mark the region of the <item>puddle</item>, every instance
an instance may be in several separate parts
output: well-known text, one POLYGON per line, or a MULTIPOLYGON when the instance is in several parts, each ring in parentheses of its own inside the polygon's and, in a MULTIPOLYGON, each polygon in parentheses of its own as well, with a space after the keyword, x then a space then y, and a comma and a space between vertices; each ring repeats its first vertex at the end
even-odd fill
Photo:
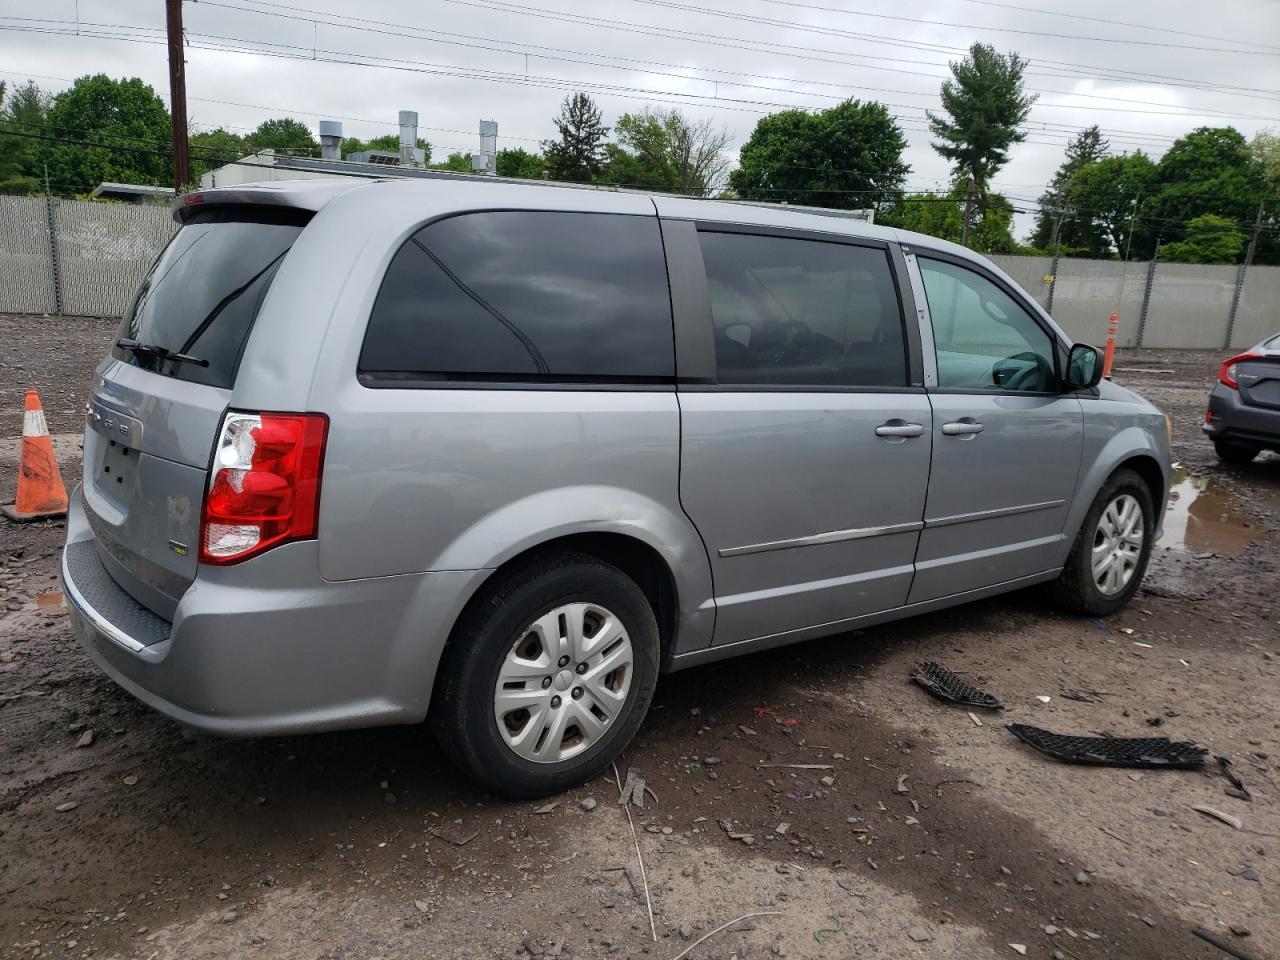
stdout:
POLYGON ((1183 468, 1174 468, 1164 524, 1164 533, 1157 545, 1196 555, 1213 553, 1222 556, 1236 556, 1243 552, 1248 545, 1264 535, 1259 529, 1249 526, 1228 508, 1229 499, 1224 487, 1211 477, 1190 475, 1183 468))

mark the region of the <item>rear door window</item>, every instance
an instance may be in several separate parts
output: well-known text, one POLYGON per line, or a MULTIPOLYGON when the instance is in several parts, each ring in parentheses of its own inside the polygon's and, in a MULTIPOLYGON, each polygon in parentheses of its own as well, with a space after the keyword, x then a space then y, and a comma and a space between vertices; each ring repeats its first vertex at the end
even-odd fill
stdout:
POLYGON ((177 233, 151 267, 121 323, 117 337, 197 358, 204 363, 171 361, 156 354, 113 346, 113 355, 121 360, 171 377, 226 388, 232 387, 243 348, 274 274, 311 215, 304 211, 208 210, 196 214, 177 233))
POLYGON ((591 381, 662 381, 674 377, 674 347, 669 293, 658 222, 654 217, 579 213, 504 211, 466 214, 431 223, 408 240, 392 260, 374 305, 359 363, 361 373, 374 379, 433 379, 591 381))
POLYGON ((901 312, 886 250, 880 247, 748 234, 699 231, 699 236, 708 282, 719 382, 723 384, 760 384, 856 387, 905 387, 908 381, 906 350, 901 312))

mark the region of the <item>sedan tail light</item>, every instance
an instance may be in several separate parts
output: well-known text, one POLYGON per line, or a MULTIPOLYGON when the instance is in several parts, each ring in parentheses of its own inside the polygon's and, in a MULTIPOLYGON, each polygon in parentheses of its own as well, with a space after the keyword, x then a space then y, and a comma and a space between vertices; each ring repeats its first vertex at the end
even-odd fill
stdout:
POLYGON ((322 464, 329 419, 322 414, 255 413, 226 413, 215 450, 201 522, 200 561, 212 564, 233 564, 288 541, 313 538, 316 534, 322 464))
POLYGON ((1260 354, 1247 352, 1226 360, 1221 364, 1218 377, 1220 383, 1232 389, 1238 389, 1238 383, 1236 377, 1236 366, 1239 362, 1260 357, 1260 354))

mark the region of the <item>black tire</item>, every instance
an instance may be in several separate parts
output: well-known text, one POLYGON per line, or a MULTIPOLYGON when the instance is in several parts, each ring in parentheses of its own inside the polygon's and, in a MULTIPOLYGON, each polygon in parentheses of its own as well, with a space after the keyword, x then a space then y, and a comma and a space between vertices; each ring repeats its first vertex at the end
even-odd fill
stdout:
POLYGON ((1261 450, 1260 447, 1241 443, 1223 440, 1214 440, 1215 451, 1219 459, 1226 463, 1234 465, 1244 465, 1252 462, 1261 450))
POLYGON ((1058 603, 1072 611, 1092 616, 1105 616, 1122 609, 1139 589, 1147 567, 1155 535, 1155 512, 1150 489, 1138 474, 1127 468, 1115 472, 1103 485, 1085 517, 1060 577, 1050 585, 1051 594, 1058 603), (1115 497, 1126 493, 1132 495, 1142 509, 1144 534, 1138 562, 1129 583, 1119 592, 1111 595, 1104 594, 1094 582, 1091 566, 1092 548, 1102 513, 1115 497))
POLYGON ((555 793, 592 778, 616 759, 638 729, 651 702, 659 670, 660 638, 654 611, 638 586, 618 568, 588 555, 562 551, 542 557, 502 575, 469 605, 453 631, 431 711, 432 731, 446 754, 463 770, 494 791, 513 797, 537 797, 555 793), (494 712, 494 691, 505 656, 534 620, 562 605, 577 602, 598 603, 620 619, 632 643, 632 674, 626 701, 598 741, 579 754, 555 763, 534 762, 518 755, 502 738, 494 712))

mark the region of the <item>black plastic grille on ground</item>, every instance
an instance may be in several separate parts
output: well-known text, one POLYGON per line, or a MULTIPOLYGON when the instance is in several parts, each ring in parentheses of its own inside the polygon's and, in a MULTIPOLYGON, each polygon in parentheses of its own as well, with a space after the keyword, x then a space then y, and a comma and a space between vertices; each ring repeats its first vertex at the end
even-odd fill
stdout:
POLYGON ((1208 751, 1189 742, 1175 742, 1163 737, 1150 738, 1088 737, 1060 735, 1029 725, 1015 723, 1007 725, 1010 732, 1029 745, 1041 752, 1067 762, 1085 764, 1131 767, 1193 768, 1202 766, 1208 751))
POLYGON ((910 679, 938 698, 955 703, 992 709, 1003 709, 1003 703, 995 697, 966 684, 954 674, 932 661, 918 663, 910 679))

